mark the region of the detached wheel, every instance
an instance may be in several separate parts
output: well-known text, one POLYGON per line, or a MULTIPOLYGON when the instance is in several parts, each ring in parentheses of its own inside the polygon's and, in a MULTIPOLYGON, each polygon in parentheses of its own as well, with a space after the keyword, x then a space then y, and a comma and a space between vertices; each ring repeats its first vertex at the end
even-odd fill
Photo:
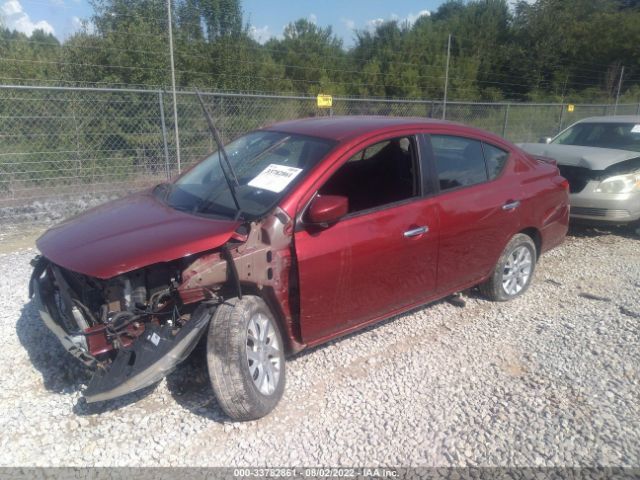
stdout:
POLYGON ((236 298, 226 301, 218 307, 210 323, 207 340, 207 361, 211 384, 219 404, 226 414, 237 420, 253 420, 263 417, 275 408, 283 394, 285 383, 285 363, 283 343, 280 330, 269 308, 261 298, 254 296, 244 296, 241 300, 236 298))
POLYGON ((491 300, 498 301, 507 301, 522 295, 528 288, 532 279, 536 263, 536 248, 534 242, 527 234, 516 234, 509 242, 498 261, 491 277, 479 287, 482 294, 491 300))

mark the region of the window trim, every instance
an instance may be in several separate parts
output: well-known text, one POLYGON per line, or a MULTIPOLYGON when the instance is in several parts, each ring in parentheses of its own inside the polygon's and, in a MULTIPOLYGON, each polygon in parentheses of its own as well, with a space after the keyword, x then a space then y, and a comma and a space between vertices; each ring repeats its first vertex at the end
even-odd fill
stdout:
MULTIPOLYGON (((390 209, 412 203, 422 199, 422 196, 413 196, 408 198, 366 209, 355 212, 348 213, 339 220, 340 223, 344 220, 348 220, 362 216, 379 212, 385 210, 390 209)), ((317 196, 317 191, 315 196, 313 197, 317 196)))
POLYGON ((435 153, 431 141, 431 135, 427 133, 419 133, 420 140, 421 158, 422 167, 421 171, 422 175, 423 191, 423 198, 439 194, 440 193, 439 184, 436 166, 435 153))

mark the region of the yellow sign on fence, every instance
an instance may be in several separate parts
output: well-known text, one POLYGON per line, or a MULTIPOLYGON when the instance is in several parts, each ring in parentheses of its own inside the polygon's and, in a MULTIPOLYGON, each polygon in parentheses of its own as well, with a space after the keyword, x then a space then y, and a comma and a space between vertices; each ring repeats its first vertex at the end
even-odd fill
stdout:
POLYGON ((318 94, 317 97, 317 106, 321 108, 328 108, 332 107, 332 97, 333 96, 329 95, 318 94))
POLYGON ((572 104, 568 104, 567 107, 567 111, 571 113, 572 112, 574 112, 575 107, 576 106, 572 104))

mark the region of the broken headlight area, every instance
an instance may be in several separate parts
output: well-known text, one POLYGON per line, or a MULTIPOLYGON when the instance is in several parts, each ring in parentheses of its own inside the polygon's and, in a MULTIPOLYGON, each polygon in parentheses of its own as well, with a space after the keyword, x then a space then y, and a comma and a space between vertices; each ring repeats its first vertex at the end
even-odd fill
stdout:
POLYGON ((578 193, 582 191, 590 181, 599 179, 599 172, 583 167, 564 165, 557 165, 560 173, 569 183, 570 193, 578 193))
POLYGON ((640 157, 614 164, 603 170, 594 170, 584 167, 565 165, 557 165, 562 176, 568 180, 570 187, 570 193, 579 193, 584 190, 587 184, 592 181, 599 181, 594 192, 599 193, 615 194, 624 193, 629 193, 640 190, 640 157))
MULTIPOLYGON (((67 270, 49 261, 44 257, 38 257, 35 262, 30 288, 44 322, 68 351, 96 371, 84 395, 88 402, 108 400, 153 384, 171 372, 175 366, 187 357, 204 331, 210 317, 210 308, 207 302, 184 305, 177 290, 183 265, 178 264, 161 264, 148 267, 107 280, 98 279, 67 270)), ((215 292, 209 292, 209 300, 215 304, 215 292)))

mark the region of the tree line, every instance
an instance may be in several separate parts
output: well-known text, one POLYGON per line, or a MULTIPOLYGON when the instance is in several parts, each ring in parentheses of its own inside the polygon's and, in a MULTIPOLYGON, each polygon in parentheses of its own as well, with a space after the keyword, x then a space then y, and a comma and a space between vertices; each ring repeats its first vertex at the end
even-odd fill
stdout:
MULTIPOLYGON (((281 36, 261 44, 254 40, 240 0, 172 0, 176 80, 178 87, 241 92, 281 92, 313 95, 320 93, 350 96, 440 99, 443 95, 448 36, 452 35, 448 95, 451 100, 612 102, 620 83, 623 101, 640 102, 640 0, 541 0, 511 4, 505 0, 448 0, 429 15, 420 16, 415 22, 386 21, 372 29, 355 30, 352 46, 348 49, 330 27, 321 27, 304 18, 288 24, 281 36)), ((52 35, 37 30, 30 36, 0 27, 0 79, 1 83, 166 87, 170 86, 167 4, 159 0, 92 0, 93 14, 78 32, 62 42, 52 35)))

